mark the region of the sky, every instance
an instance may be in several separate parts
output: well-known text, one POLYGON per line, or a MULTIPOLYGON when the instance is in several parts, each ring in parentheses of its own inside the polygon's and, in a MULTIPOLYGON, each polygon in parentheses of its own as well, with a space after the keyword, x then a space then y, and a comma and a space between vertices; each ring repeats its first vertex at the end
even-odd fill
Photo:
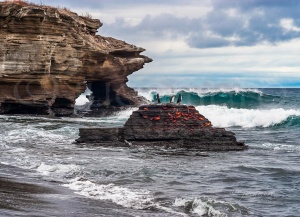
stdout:
POLYGON ((208 88, 233 88, 300 87, 300 0, 86 0, 82 1, 68 0, 30 0, 32 2, 55 6, 66 7, 81 15, 89 14, 102 22, 103 26, 99 29, 98 34, 116 38, 146 49, 143 54, 152 58, 153 62, 145 65, 143 69, 130 75, 128 85, 132 87, 137 87, 208 88))

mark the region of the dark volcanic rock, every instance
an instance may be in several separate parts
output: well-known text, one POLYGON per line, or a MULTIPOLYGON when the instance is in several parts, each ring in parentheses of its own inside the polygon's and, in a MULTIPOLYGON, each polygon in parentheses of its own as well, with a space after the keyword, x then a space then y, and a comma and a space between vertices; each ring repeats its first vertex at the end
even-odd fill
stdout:
POLYGON ((123 128, 108 128, 80 129, 80 138, 76 141, 79 143, 90 143, 102 145, 125 146, 139 146, 173 148, 180 148, 192 150, 209 151, 219 151, 242 150, 248 148, 243 142, 237 142, 234 132, 227 131, 223 128, 214 128, 209 120, 202 115, 192 106, 169 104, 164 104, 162 105, 143 105, 136 111, 134 111, 126 123, 123 128))
POLYGON ((123 128, 81 128, 80 131, 80 136, 81 137, 76 140, 77 143, 84 143, 93 144, 99 146, 109 146, 124 147, 128 147, 128 143, 125 142, 123 138, 123 128))
POLYGON ((75 100, 88 86, 94 93, 93 99, 94 103, 90 108, 97 110, 110 109, 110 107, 135 106, 145 102, 145 100, 137 95, 137 92, 127 86, 127 76, 140 69, 147 63, 151 62, 151 59, 141 54, 144 49, 110 37, 105 37, 95 34, 102 25, 99 20, 81 16, 66 9, 40 5, 30 4, 22 1, 10 2, 0 2, 0 113, 9 114, 25 113, 34 114, 50 114, 60 116, 73 115, 75 100))

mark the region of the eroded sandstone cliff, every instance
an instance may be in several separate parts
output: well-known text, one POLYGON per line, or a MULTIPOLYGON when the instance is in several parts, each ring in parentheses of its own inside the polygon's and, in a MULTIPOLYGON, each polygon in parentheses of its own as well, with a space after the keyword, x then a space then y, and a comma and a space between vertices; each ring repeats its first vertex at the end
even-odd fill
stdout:
POLYGON ((88 86, 93 92, 96 107, 107 108, 129 105, 136 105, 143 101, 134 90, 126 85, 128 75, 142 68, 144 64, 153 60, 140 54, 144 49, 113 38, 96 35, 97 31, 102 25, 99 20, 81 16, 68 10, 24 3, 16 3, 0 2, 0 113, 18 113, 49 114, 54 113, 59 116, 72 115, 74 108, 75 100, 88 86))

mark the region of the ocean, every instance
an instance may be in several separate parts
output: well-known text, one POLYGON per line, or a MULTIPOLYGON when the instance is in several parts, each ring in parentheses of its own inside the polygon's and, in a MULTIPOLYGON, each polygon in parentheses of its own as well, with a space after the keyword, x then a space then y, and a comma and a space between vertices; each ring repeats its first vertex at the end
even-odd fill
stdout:
POLYGON ((209 119, 215 127, 223 127, 235 133, 238 140, 243 141, 249 146, 249 150, 238 152, 205 152, 199 156, 190 151, 180 156, 163 149, 99 147, 90 145, 79 145, 74 142, 78 137, 78 129, 82 127, 109 127, 122 126, 135 108, 130 108, 111 117, 97 118, 51 118, 35 116, 0 116, 0 196, 0 216, 145 216, 296 216, 300 216, 300 141, 299 137, 300 123, 300 89, 142 89, 137 89, 139 94, 154 102, 156 93, 160 94, 162 102, 167 102, 172 95, 182 94, 183 98, 182 103, 195 105, 199 112, 209 119))

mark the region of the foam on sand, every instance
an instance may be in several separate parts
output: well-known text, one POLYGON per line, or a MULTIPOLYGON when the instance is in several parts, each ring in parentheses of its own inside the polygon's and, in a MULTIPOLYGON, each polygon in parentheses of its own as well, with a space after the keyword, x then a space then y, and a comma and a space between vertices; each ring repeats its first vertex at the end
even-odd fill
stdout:
POLYGON ((69 183, 62 185, 76 191, 77 194, 90 198, 102 200, 108 200, 127 208, 140 209, 146 209, 153 206, 154 202, 153 203, 154 198, 149 191, 131 189, 124 187, 118 186, 114 184, 96 184, 88 180, 83 180, 79 178, 76 178, 69 183))

